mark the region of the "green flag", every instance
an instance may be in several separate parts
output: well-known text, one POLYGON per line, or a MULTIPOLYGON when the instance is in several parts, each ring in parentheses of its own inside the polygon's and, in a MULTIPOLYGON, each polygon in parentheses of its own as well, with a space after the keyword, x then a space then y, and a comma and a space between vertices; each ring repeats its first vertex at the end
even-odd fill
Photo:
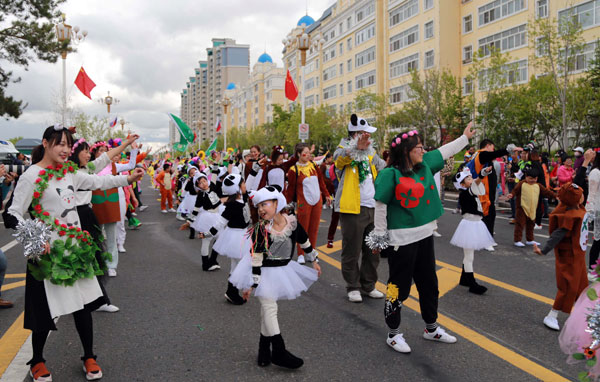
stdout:
POLYGON ((211 144, 206 151, 209 155, 212 150, 216 150, 217 148, 217 142, 218 138, 215 138, 213 142, 211 144))
POLYGON ((194 141, 194 133, 191 128, 186 125, 179 117, 171 113, 167 113, 171 119, 175 124, 179 132, 181 137, 181 141, 185 140, 186 142, 191 143, 194 141))

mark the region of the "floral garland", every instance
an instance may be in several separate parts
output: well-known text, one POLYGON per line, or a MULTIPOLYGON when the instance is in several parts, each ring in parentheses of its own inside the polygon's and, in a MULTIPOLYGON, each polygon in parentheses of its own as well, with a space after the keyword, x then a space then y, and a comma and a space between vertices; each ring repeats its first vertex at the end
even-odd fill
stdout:
POLYGON ((358 170, 359 182, 360 183, 362 183, 367 177, 369 173, 369 162, 368 160, 364 161, 359 161, 353 160, 350 164, 350 166, 354 167, 356 166, 358 170))
MULTIPOLYGON (((79 227, 70 227, 56 219, 52 219, 49 212, 44 210, 40 202, 44 192, 47 188, 51 179, 61 180, 69 173, 74 174, 78 169, 77 165, 70 161, 63 164, 58 164, 39 171, 38 176, 34 183, 34 189, 31 215, 43 222, 53 230, 57 232, 60 237, 66 237, 66 240, 57 239, 53 241, 51 249, 49 253, 41 256, 37 262, 29 262, 28 267, 35 279, 39 281, 46 279, 57 285, 72 286, 78 279, 90 278, 104 274, 97 262, 95 255, 99 248, 89 233, 79 227)), ((104 260, 110 260, 110 254, 105 252, 101 254, 104 260)))

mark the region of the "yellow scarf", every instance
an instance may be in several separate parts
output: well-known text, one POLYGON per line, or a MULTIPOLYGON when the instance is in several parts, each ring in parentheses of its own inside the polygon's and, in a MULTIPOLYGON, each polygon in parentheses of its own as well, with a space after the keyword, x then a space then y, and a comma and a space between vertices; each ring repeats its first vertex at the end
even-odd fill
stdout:
POLYGON ((532 185, 524 182, 521 189, 521 205, 527 217, 532 220, 535 220, 536 216, 536 211, 538 203, 540 191, 539 185, 536 183, 532 185))

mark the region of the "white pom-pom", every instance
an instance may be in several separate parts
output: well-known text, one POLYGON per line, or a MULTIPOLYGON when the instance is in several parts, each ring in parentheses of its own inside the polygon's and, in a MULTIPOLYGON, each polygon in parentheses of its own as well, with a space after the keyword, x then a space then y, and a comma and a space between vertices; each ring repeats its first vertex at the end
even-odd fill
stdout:
POLYGON ((377 235, 373 229, 367 236, 365 240, 366 245, 372 250, 377 250, 375 249, 383 250, 389 247, 389 238, 387 232, 382 235, 377 235))
POLYGON ((37 220, 26 220, 19 222, 16 228, 16 233, 11 236, 15 237, 17 242, 21 243, 24 247, 24 256, 28 259, 37 261, 44 252, 51 236, 51 229, 44 222, 37 220))

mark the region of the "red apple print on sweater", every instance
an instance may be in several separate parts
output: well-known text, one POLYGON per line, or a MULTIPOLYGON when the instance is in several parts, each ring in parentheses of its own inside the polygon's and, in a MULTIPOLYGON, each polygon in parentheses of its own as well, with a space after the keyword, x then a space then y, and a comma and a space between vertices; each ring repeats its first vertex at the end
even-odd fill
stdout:
POLYGON ((402 206, 406 208, 416 208, 419 204, 419 200, 424 194, 425 189, 422 183, 416 182, 413 178, 407 177, 401 177, 395 191, 396 195, 396 198, 400 201, 402 206))

